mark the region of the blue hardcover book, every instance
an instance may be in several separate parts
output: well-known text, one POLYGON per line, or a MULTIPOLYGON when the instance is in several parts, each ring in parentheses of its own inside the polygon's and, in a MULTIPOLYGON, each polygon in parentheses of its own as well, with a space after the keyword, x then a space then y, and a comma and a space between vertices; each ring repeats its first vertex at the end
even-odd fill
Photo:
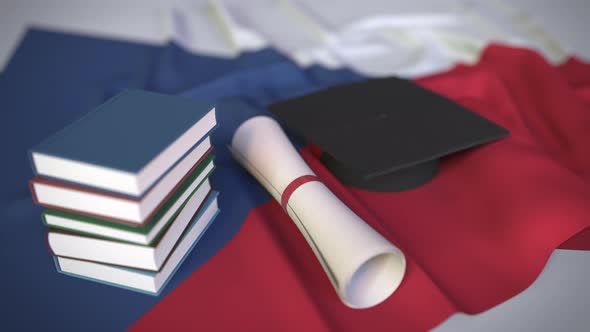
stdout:
POLYGON ((154 272, 113 265, 63 257, 55 257, 56 268, 60 273, 109 285, 136 291, 152 295, 158 295, 174 274, 219 213, 217 201, 218 192, 211 192, 175 246, 172 252, 159 271, 154 272))
MULTIPOLYGON (((138 90, 128 90, 117 95, 29 151, 33 167, 37 175, 48 178, 135 197, 141 197, 216 126, 214 103, 205 101, 197 101, 179 97, 138 90)), ((186 173, 175 175, 178 182, 186 173)))

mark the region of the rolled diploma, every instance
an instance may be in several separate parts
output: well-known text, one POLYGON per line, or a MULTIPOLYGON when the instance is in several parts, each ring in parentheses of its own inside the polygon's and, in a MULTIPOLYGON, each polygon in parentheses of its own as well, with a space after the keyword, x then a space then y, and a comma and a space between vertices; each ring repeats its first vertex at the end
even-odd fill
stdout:
MULTIPOLYGON (((404 276, 406 265, 404 256, 401 251, 373 229, 343 203, 320 181, 311 181, 298 186, 290 197, 286 206, 286 211, 310 245, 343 303, 352 308, 367 308, 378 304, 390 296, 400 284, 404 276)), ((232 139, 230 149, 235 158, 255 177, 279 203, 285 189, 293 180, 305 175, 315 175, 290 142, 278 123, 270 117, 258 116, 248 120, 238 127, 232 139)))

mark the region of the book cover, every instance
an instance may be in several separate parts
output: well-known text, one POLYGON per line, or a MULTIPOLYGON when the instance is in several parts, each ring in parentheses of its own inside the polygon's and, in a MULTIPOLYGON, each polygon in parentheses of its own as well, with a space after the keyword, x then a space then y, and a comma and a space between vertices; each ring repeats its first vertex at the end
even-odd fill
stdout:
POLYGON ((149 221, 148 220, 144 226, 136 227, 126 224, 116 223, 105 219, 86 216, 55 209, 48 209, 42 212, 42 216, 43 222, 52 230, 59 230, 77 234, 118 241, 149 245, 155 240, 158 236, 178 214, 184 207, 191 195, 198 190, 209 177, 215 167, 213 163, 214 156, 207 157, 183 183, 178 188, 149 221))
POLYGON ((191 147, 216 126, 214 103, 203 101, 197 101, 184 98, 137 90, 130 90, 117 95, 33 148, 29 152, 33 168, 36 174, 107 190, 138 196, 150 188, 173 164, 184 156, 191 147))
POLYGON ((193 216, 201 209, 207 206, 203 204, 212 188, 207 180, 189 199, 187 203, 167 228, 151 245, 129 243, 86 236, 55 230, 49 231, 48 236, 49 246, 54 255, 58 256, 84 260, 153 271, 159 270, 174 246, 192 220, 193 216))
POLYGON ((212 192, 204 204, 204 208, 200 209, 164 264, 160 270, 155 272, 129 268, 68 258, 56 256, 54 260, 57 271, 62 274, 83 279, 138 292, 157 296, 171 279, 213 222, 220 211, 217 204, 218 192, 212 192))
POLYGON ((118 195, 89 188, 56 181, 37 176, 30 181, 30 189, 35 203, 48 208, 61 210, 69 212, 137 226, 143 226, 172 194, 199 166, 208 156, 212 148, 204 152, 199 146, 194 149, 196 153, 191 162, 183 165, 182 169, 172 171, 182 176, 177 181, 176 176, 170 181, 166 178, 166 183, 159 184, 139 200, 123 195, 118 195), (197 161, 193 161, 198 157, 201 157, 197 161))

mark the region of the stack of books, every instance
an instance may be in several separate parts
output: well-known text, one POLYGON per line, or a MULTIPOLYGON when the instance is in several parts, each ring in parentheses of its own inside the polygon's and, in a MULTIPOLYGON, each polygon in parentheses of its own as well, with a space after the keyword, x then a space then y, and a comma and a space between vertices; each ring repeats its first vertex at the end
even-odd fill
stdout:
POLYGON ((126 91, 112 98, 77 121, 30 150, 31 162, 36 175, 29 183, 35 203, 47 208, 41 216, 48 229, 48 240, 58 271, 65 274, 157 295, 218 214, 217 193, 212 190, 209 178, 214 168, 210 134, 216 126, 215 110, 213 104, 142 91, 126 91))

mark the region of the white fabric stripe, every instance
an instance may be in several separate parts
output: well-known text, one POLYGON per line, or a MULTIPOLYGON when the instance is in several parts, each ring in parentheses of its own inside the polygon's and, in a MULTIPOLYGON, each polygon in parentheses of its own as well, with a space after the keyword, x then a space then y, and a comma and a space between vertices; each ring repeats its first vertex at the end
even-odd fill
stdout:
POLYGON ((511 299, 483 313, 472 316, 461 314, 456 314, 436 328, 435 332, 477 331, 482 332, 513 331, 525 332, 550 331, 587 331, 590 324, 590 316, 587 311, 590 306, 590 288, 588 284, 590 277, 590 253, 584 251, 562 250, 556 250, 551 257, 538 279, 525 291, 511 299))

